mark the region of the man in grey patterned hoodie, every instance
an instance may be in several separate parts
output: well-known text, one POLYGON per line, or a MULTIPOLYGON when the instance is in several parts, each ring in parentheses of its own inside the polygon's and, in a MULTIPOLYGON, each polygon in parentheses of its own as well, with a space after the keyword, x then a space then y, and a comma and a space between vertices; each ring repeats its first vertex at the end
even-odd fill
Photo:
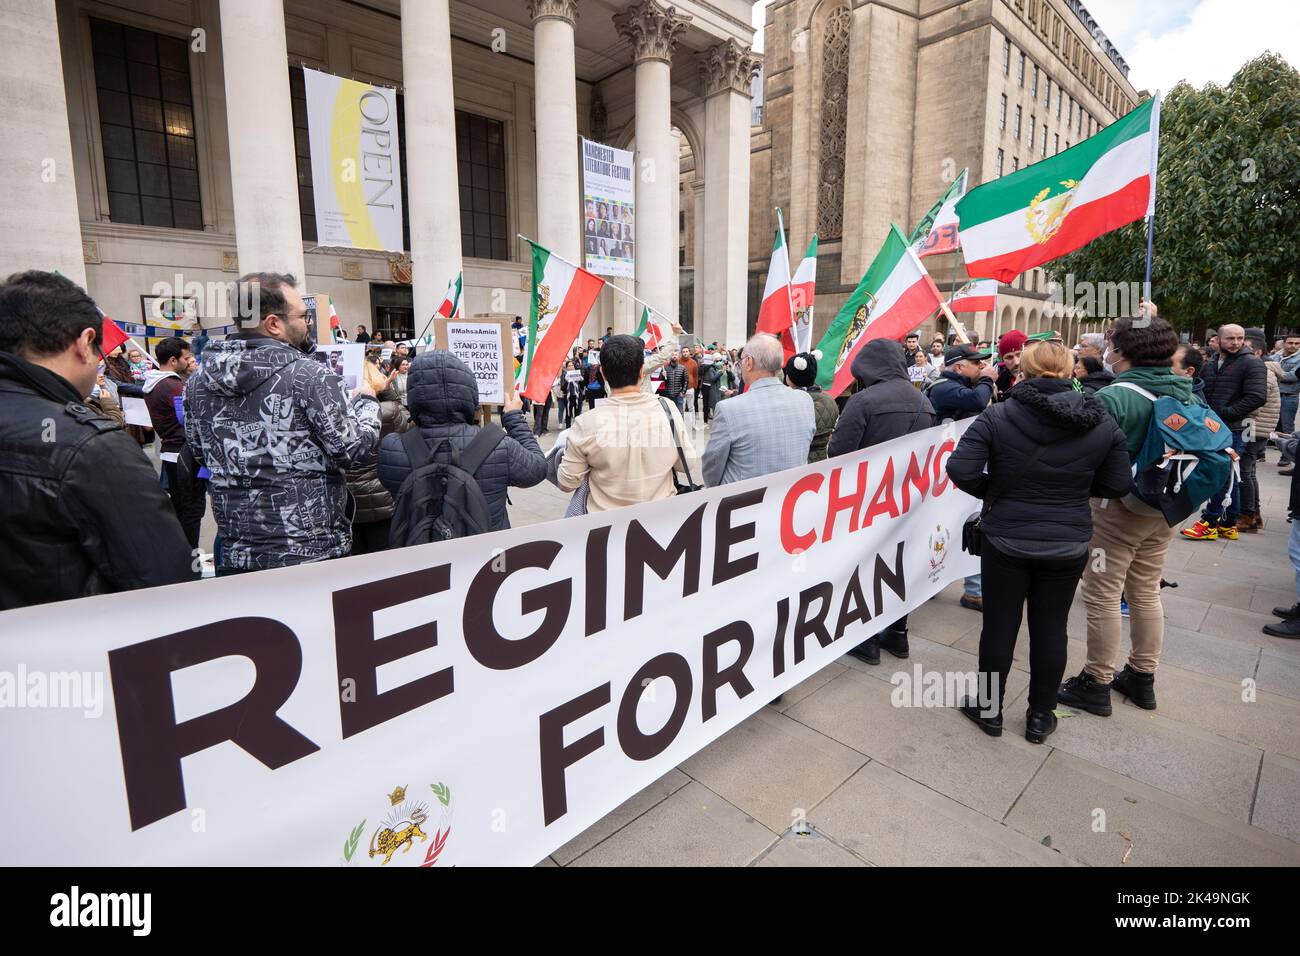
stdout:
POLYGON ((352 544, 345 469, 372 455, 380 437, 380 410, 373 391, 363 383, 347 395, 341 378, 310 356, 316 341, 293 275, 254 273, 240 278, 233 312, 243 331, 206 347, 200 369, 185 383, 184 404, 186 440, 197 457, 210 471, 214 515, 222 538, 218 574, 292 566, 349 555, 352 544))

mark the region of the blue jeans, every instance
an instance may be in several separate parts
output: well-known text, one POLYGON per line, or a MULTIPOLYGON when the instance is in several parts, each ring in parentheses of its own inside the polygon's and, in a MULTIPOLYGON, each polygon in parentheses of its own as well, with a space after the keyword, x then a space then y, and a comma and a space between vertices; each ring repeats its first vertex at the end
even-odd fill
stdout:
MULTIPOLYGON (((1285 434, 1294 431, 1297 409, 1300 404, 1300 394, 1295 395, 1283 395, 1279 398, 1281 403, 1277 431, 1285 434)), ((1289 459, 1284 454, 1280 463, 1288 463, 1289 459)))
POLYGON ((1292 520, 1289 540, 1288 555, 1295 571, 1296 581, 1297 601, 1300 602, 1300 520, 1292 520))
MULTIPOLYGON (((1235 526, 1240 513, 1241 494, 1240 483, 1230 473, 1227 484, 1217 490, 1206 503, 1202 516, 1204 522, 1225 526, 1235 526), (1229 483, 1232 488, 1230 501, 1225 510, 1223 502, 1229 483)), ((1232 449, 1244 458, 1246 444, 1243 439, 1243 433, 1239 431, 1232 431, 1232 449)))
POLYGON ((972 597, 982 597, 982 574, 977 574, 964 578, 964 595, 972 597))

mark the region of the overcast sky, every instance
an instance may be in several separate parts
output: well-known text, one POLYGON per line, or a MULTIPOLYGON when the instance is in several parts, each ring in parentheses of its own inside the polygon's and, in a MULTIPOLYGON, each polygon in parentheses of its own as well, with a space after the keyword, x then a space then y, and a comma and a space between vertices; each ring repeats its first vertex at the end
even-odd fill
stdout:
MULTIPOLYGON (((1199 87, 1208 82, 1226 83, 1243 63, 1268 50, 1281 54, 1293 65, 1300 66, 1300 0, 1084 0, 1087 8, 1130 66, 1129 78, 1137 89, 1167 90, 1183 78, 1199 87)), ((753 22, 758 31, 755 46, 761 51, 765 1, 754 5, 753 22)))

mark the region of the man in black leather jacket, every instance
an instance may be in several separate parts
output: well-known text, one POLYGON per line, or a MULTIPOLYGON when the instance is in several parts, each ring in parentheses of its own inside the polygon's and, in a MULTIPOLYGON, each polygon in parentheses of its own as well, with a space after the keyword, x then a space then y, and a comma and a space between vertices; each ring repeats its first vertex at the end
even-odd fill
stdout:
POLYGON ((0 287, 0 610, 98 594, 174 583, 194 578, 193 558, 171 504, 147 458, 119 424, 83 404, 95 384, 100 357, 102 318, 90 296, 64 276, 35 271, 11 275, 0 287))

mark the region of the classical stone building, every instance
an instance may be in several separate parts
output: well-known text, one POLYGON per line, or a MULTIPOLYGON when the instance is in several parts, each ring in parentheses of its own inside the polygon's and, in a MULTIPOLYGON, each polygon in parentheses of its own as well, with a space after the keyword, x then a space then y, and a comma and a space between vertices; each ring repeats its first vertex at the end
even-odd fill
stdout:
MULTIPOLYGON (((756 314, 775 226, 774 206, 784 209, 793 259, 817 231, 820 248, 814 332, 819 336, 865 271, 893 221, 907 234, 964 167, 969 168, 971 187, 1067 149, 1134 108, 1141 98, 1127 78, 1128 66, 1078 0, 774 0, 766 10, 763 124, 753 135, 750 235, 750 322, 756 314)), ((998 314, 978 314, 970 324, 984 338, 1014 327, 1030 332, 1059 329, 1071 344, 1084 329, 1071 308, 1063 317, 1051 313, 1043 270, 1037 269, 1000 288, 998 314)), ((954 256, 929 256, 923 261, 944 292, 966 278, 954 256)))
MULTIPOLYGON (((574 261, 583 253, 578 135, 636 151, 636 276, 618 283, 665 312, 676 313, 680 286, 679 169, 688 172, 694 249, 687 285, 700 336, 738 341, 745 335, 752 77, 757 69, 747 0, 639 0, 29 0, 4 0, 0 16, 0 276, 24 268, 56 268, 84 283, 108 314, 140 323, 145 299, 160 282, 220 286, 245 270, 286 270, 302 277, 304 291, 330 294, 343 323, 402 338, 423 324, 464 262, 466 312, 529 312, 530 267, 522 232, 574 261), (302 67, 398 88, 407 259, 384 253, 317 248, 302 67)), ((603 293, 586 331, 633 327, 637 313, 629 300, 603 293)), ((213 303, 202 302, 199 317, 207 324, 213 303)))

